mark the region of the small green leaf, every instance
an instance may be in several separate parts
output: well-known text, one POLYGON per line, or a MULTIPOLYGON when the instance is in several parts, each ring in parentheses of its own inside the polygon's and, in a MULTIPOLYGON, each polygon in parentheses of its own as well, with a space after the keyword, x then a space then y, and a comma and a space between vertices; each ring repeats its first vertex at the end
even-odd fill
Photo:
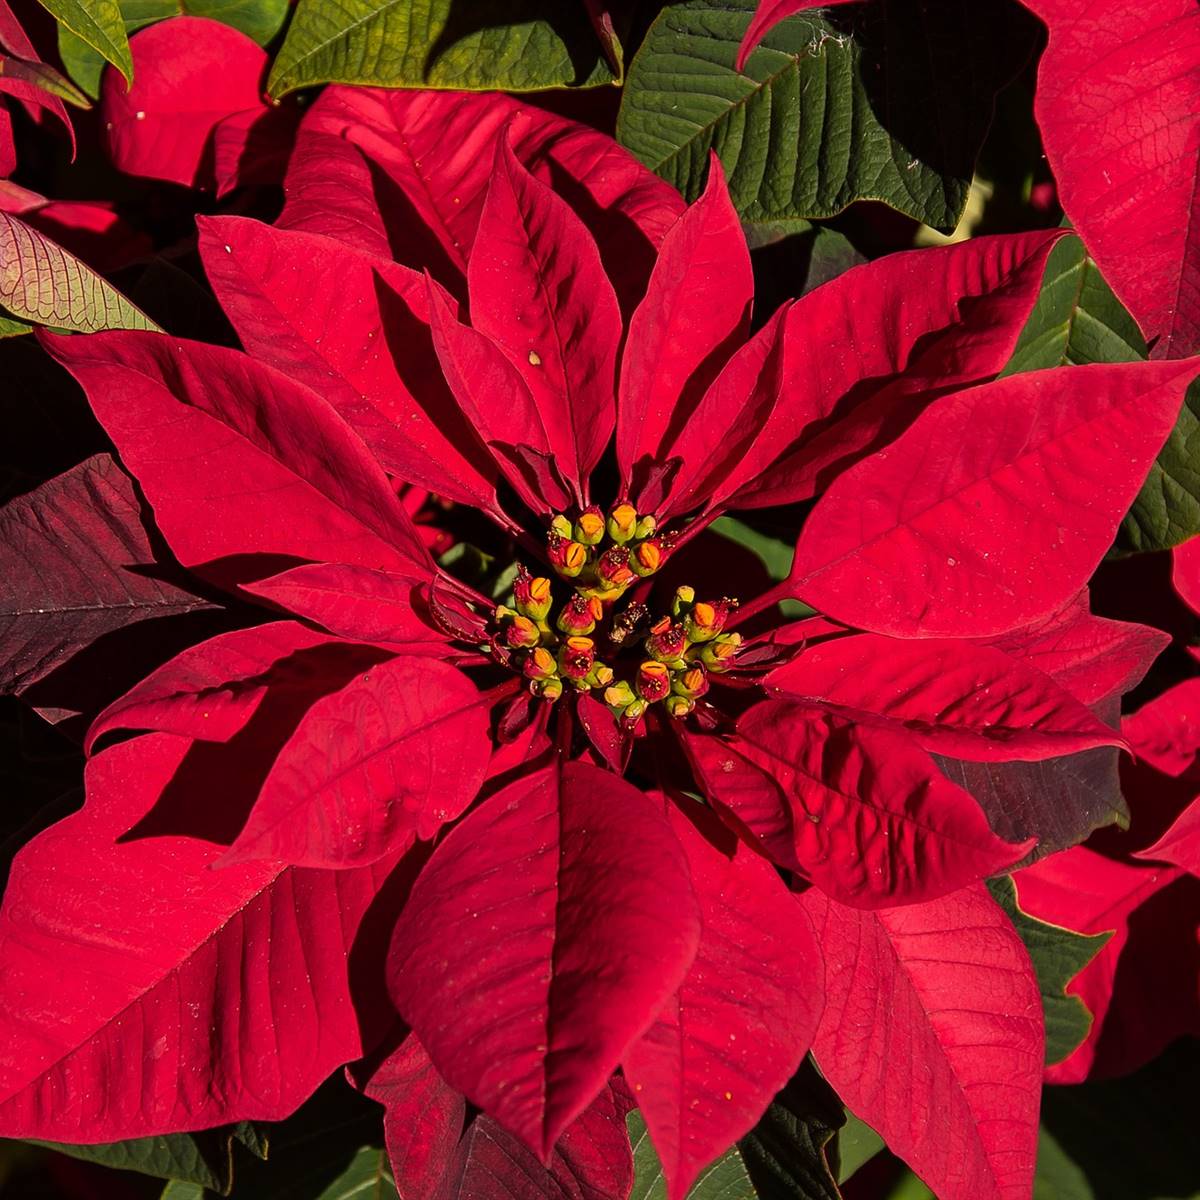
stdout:
POLYGON ((1053 1065, 1066 1059, 1086 1039, 1092 1024, 1093 1016, 1079 997, 1065 994, 1067 985, 1100 951, 1111 935, 1107 933, 1088 936, 1035 919, 1019 908, 1016 889, 1010 875, 989 881, 988 885, 994 898, 1005 910, 1026 947, 1034 967, 1042 997, 1046 1034, 1046 1065, 1053 1065))
MULTIPOLYGON (((779 582, 788 577, 794 553, 794 544, 764 534, 745 522, 731 517, 720 517, 710 526, 713 532, 740 544, 760 558, 772 580, 779 582)), ((816 610, 800 601, 786 598, 780 602, 779 607, 785 617, 794 620, 813 615, 816 610)))
MULTIPOLYGON (((755 1200, 757 1195, 739 1150, 734 1146, 702 1172, 688 1194, 689 1200, 755 1200)), ((628 1116, 627 1121, 634 1158, 635 1179, 629 1200, 666 1200, 666 1186, 660 1162, 651 1142, 640 1112, 634 1109, 628 1116)))
POLYGON ((805 12, 775 25, 739 73, 733 67, 757 0, 688 0, 667 6, 655 20, 629 68, 617 129, 618 139, 651 168, 694 201, 706 178, 709 150, 720 155, 738 211, 748 221, 830 217, 860 198, 881 200, 935 228, 952 230, 965 208, 976 157, 990 121, 994 95, 1021 66, 1031 46, 1032 27, 1010 7, 989 0, 961 7, 924 0, 892 0, 888 4, 856 5, 827 14, 805 12))
POLYGON ((160 1200, 204 1200, 211 1195, 205 1188, 198 1184, 180 1181, 169 1181, 161 1194, 160 1200))
POLYGON ((872 1128, 847 1111, 845 1124, 837 1133, 838 1166, 837 1179, 839 1185, 847 1181, 867 1162, 885 1149, 885 1142, 872 1128))
POLYGON ((162 330, 98 274, 42 234, 10 214, 0 213, 0 311, 20 320, 74 332, 94 332, 110 329, 162 330))
POLYGON ((268 93, 277 97, 301 87, 330 82, 396 87, 529 91, 568 86, 594 86, 616 82, 582 3, 565 3, 561 0, 477 0, 468 6, 449 0, 300 0, 268 81, 268 93))
POLYGON ((133 70, 127 35, 118 0, 40 0, 41 4, 64 26, 122 72, 127 82, 132 82, 133 70))

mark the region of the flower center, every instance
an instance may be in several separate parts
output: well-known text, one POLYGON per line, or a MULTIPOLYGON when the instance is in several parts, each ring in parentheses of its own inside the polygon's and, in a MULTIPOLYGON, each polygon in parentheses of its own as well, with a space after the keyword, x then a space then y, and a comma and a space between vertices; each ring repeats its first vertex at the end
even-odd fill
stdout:
POLYGON ((519 568, 513 587, 513 604, 496 607, 489 633, 497 657, 525 677, 533 694, 553 703, 569 689, 579 693, 596 690, 626 727, 634 726, 653 704, 660 704, 674 718, 686 717, 709 688, 710 675, 728 670, 742 641, 740 634, 723 630, 738 601, 728 598, 698 602, 692 587, 677 587, 666 612, 653 619, 649 606, 629 593, 660 570, 671 550, 671 537, 659 534, 653 516, 640 516, 630 504, 620 503, 606 515, 594 505, 573 519, 556 515, 547 534, 547 556, 558 578, 557 582, 519 568))

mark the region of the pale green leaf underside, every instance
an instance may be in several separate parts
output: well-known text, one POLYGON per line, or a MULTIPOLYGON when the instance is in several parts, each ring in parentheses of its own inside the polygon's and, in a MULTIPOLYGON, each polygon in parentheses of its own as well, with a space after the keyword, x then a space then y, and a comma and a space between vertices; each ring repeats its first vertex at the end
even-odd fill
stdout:
POLYGON ((268 91, 276 97, 301 87, 334 82, 405 88, 421 87, 475 90, 538 90, 564 86, 593 86, 615 82, 583 4, 552 0, 479 0, 467 6, 452 0, 300 0, 268 81, 268 91))
POLYGON ((797 15, 772 28, 741 73, 734 70, 737 50, 755 7, 755 0, 686 0, 663 9, 630 66, 617 129, 619 140, 691 201, 704 186, 710 149, 720 156, 738 212, 749 222, 830 217, 858 199, 877 199, 934 227, 952 230, 964 209, 977 153, 990 119, 994 92, 1021 63, 1009 36, 986 2, 964 24, 928 19, 921 0, 797 15))
POLYGON ((43 235, 10 214, 0 213, 0 313, 29 323, 77 332, 96 332, 108 329, 159 330, 158 326, 98 274, 43 235))
POLYGON ((118 0, 40 0, 41 4, 53 15, 58 22, 121 71, 128 82, 132 80, 132 62, 125 27, 118 0))

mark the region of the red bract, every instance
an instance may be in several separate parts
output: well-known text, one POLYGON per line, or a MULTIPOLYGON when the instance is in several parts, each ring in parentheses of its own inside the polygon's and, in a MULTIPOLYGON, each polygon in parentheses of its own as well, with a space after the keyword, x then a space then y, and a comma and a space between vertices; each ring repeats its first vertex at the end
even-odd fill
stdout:
POLYGON ((751 329, 749 253, 715 159, 704 195, 689 208, 603 136, 503 98, 331 90, 315 103, 297 139, 281 223, 206 219, 200 249, 212 284, 250 354, 160 335, 124 332, 43 342, 83 386, 179 561, 211 585, 285 615, 202 643, 167 663, 98 718, 85 810, 23 852, 0 922, 8 1041, 22 1047, 0 1082, 6 1134, 106 1140, 281 1112, 335 1064, 374 1049, 356 1077, 383 1103, 399 1176, 481 1179, 497 1145, 583 1179, 583 1194, 619 1193, 627 1162, 593 1152, 624 1113, 621 1067, 662 1156, 672 1200, 758 1117, 810 1048, 841 1092, 947 1200, 1008 1200, 1029 1192, 1042 1042, 1036 985, 1018 937, 978 881, 1038 850, 1080 840, 1096 823, 1091 807, 997 804, 1022 771, 1123 744, 1101 715, 1158 652, 1153 632, 1090 616, 1084 587, 1171 425, 1197 363, 1121 364, 996 380, 1031 309, 1055 232, 986 239, 859 266, 751 329), (814 500, 789 581, 765 591, 708 527, 722 512, 814 500), (433 562, 402 498, 411 484, 442 498, 447 527, 495 564, 491 595, 433 562), (287 937, 321 948, 313 964, 258 942, 245 897, 301 885, 325 899, 288 908, 287 937), (87 1084, 119 1051, 166 1060, 137 1099, 87 1084), (239 1072, 226 1069, 222 1037, 201 1051, 189 1013, 226 1027, 237 1003, 239 1072), (938 1117, 923 1135, 901 1127, 898 1089, 938 1117), (147 950, 145 913, 166 919, 188 906, 172 938, 147 950), (104 881, 117 869, 137 876, 128 919, 104 881), (828 615, 784 623, 775 601, 797 595, 828 615), (378 1009, 389 999, 411 1033, 382 1043, 378 1009), (240 968, 205 966, 242 936, 240 968), (131 794, 126 772, 142 756, 153 765, 131 794), (464 1132, 464 1098, 483 1112, 464 1132))

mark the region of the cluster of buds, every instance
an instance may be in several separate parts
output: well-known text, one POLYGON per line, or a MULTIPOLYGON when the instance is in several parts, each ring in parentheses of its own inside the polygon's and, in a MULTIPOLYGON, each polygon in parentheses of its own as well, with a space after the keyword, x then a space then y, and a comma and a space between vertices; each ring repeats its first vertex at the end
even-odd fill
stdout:
POLYGON ((680 587, 673 598, 671 616, 665 616, 653 625, 643 644, 648 657, 641 663, 632 683, 622 680, 606 688, 604 700, 628 728, 634 726, 652 704, 661 702, 670 717, 682 718, 694 711, 697 702, 709 689, 711 674, 728 670, 742 642, 741 635, 735 632, 725 633, 723 628, 736 605, 735 600, 725 599, 713 602, 696 602, 693 588, 680 587))
POLYGON ((569 582, 585 597, 607 602, 618 599, 631 584, 656 572, 664 561, 666 549, 653 516, 640 516, 631 504, 623 502, 616 505, 606 517, 598 506, 589 506, 573 521, 562 515, 554 517, 547 539, 548 557, 556 573, 569 582))

